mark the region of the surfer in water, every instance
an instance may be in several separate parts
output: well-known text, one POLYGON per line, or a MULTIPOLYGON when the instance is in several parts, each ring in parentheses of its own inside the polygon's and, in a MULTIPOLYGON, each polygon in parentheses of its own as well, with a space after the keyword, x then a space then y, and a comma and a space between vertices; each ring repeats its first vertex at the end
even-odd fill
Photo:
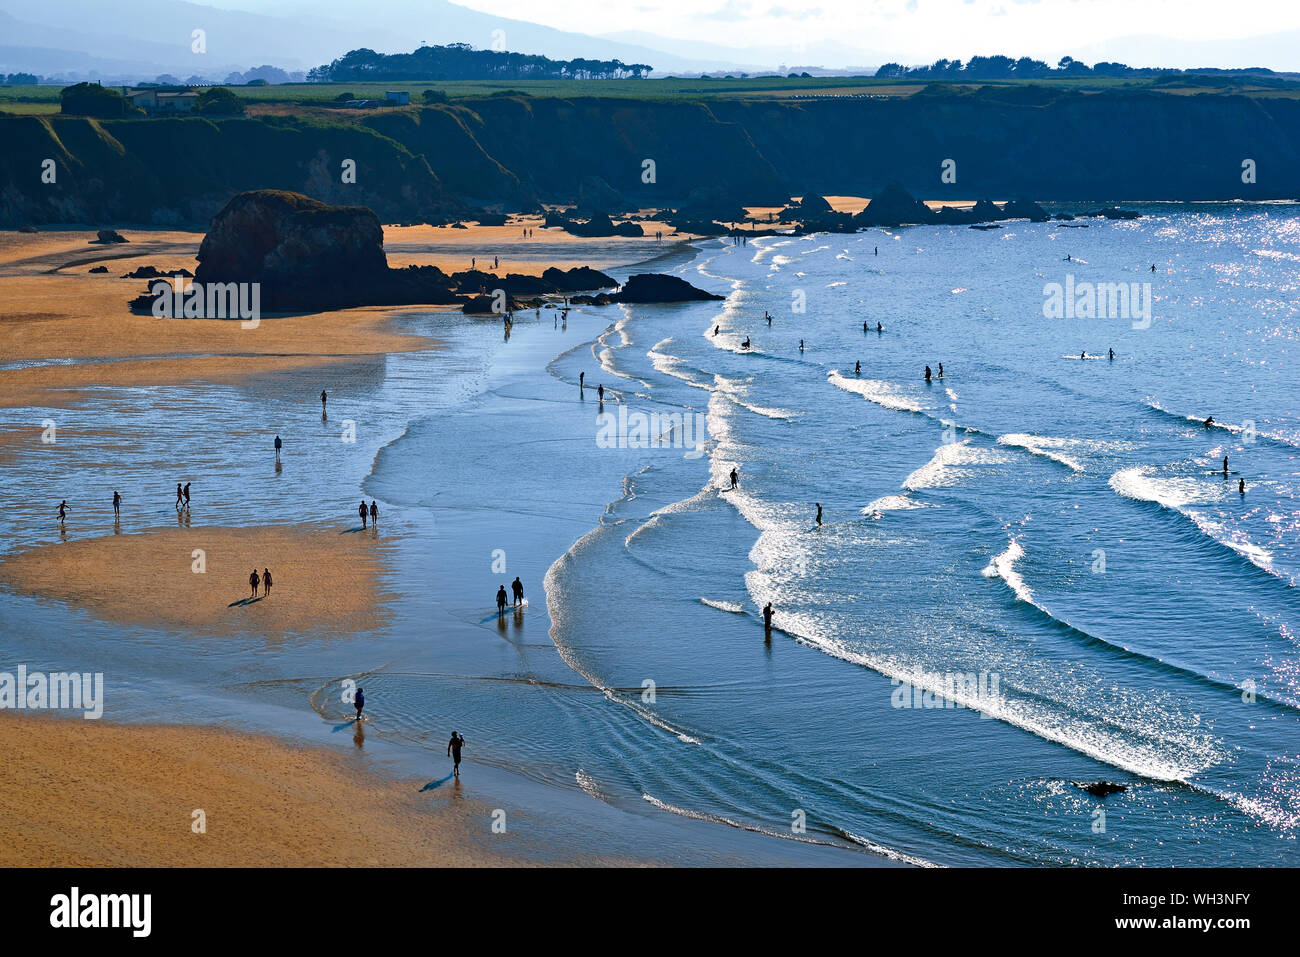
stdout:
POLYGON ((719 333, 720 329, 720 325, 715 325, 712 335, 716 337, 719 333))
POLYGON ((883 325, 878 321, 876 328, 876 331, 879 333, 883 331, 883 325))
POLYGON ((521 605, 524 599, 524 590, 520 578, 517 576, 512 583, 511 587, 513 595, 514 605, 517 606, 521 605))
POLYGON ((745 349, 750 349, 750 338, 747 336, 742 342, 741 346, 745 349))
POLYGON ((579 381, 580 387, 580 392, 582 392, 585 386, 584 379, 585 381, 585 371, 580 371, 579 381))
POLYGON ((354 705, 356 712, 356 720, 359 721, 362 719, 362 713, 364 708, 365 702, 364 692, 362 688, 357 687, 354 697, 354 705))
POLYGON ((1212 416, 1210 416, 1205 420, 1204 427, 1207 428, 1211 428, 1215 424, 1212 416))
POLYGON ((861 375, 861 369, 860 360, 855 362, 855 375, 861 375))
POLYGON ((497 607, 499 616, 503 615, 507 602, 507 592, 504 584, 500 586, 496 596, 497 607))
POLYGON ((932 376, 931 368, 927 364, 924 371, 924 379, 927 383, 931 382, 932 376))
POLYGON ((764 607, 763 612, 765 638, 770 640, 771 636, 773 609, 772 605, 769 601, 764 607))
POLYGON ((465 739, 460 735, 458 731, 453 731, 447 750, 448 755, 453 758, 454 766, 453 772, 457 778, 459 775, 459 765, 461 761, 461 751, 465 743, 465 739))
POLYGON ((944 378, 943 364, 940 362, 938 365, 938 378, 944 378))
POLYGON ((734 467, 730 472, 729 478, 730 478, 731 489, 734 490, 738 488, 738 469, 734 467))
POLYGON ((770 314, 765 309, 765 318, 768 325, 771 326, 772 322, 772 318, 770 314))
POLYGON ((823 510, 820 503, 815 503, 816 507, 816 524, 821 527, 822 524, 823 510))
POLYGON ((802 338, 800 341, 799 350, 802 354, 804 351, 804 341, 802 338))
POLYGON ((1239 494, 1244 496, 1245 492, 1245 487, 1244 478, 1239 479, 1239 494))
POLYGON ((1223 460, 1223 473, 1225 477, 1229 475, 1229 459, 1226 455, 1223 460))
POLYGON ((1113 360, 1115 356, 1113 348, 1109 348, 1108 351, 1108 359, 1113 360))
POLYGON ((1085 351, 1081 351, 1080 357, 1080 361, 1086 359, 1086 349, 1085 351))

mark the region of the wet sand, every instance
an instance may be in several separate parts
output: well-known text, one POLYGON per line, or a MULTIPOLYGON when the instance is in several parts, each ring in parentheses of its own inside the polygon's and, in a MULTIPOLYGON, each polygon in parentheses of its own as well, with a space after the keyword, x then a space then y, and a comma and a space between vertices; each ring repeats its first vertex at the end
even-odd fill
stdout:
MULTIPOLYGON (((127 625, 177 627, 188 631, 221 632, 254 631, 262 635, 364 631, 382 622, 385 598, 379 577, 387 550, 382 537, 373 529, 362 531, 355 515, 351 524, 320 528, 266 526, 246 528, 182 527, 74 540, 27 549, 0 562, 0 584, 21 594, 72 604, 92 611, 97 617, 127 625), (274 584, 271 594, 252 598, 248 575, 270 568, 274 584)), ((111 507, 106 501, 97 520, 111 522, 111 507)), ((71 513, 69 523, 88 522, 88 516, 71 513)), ((131 521, 130 502, 123 508, 131 521)))
POLYGON ((491 809, 460 794, 455 786, 422 792, 422 782, 392 780, 359 773, 346 758, 323 749, 297 747, 262 736, 195 727, 113 725, 78 719, 59 720, 6 715, 0 722, 0 747, 18 773, 6 774, 0 782, 0 866, 162 866, 166 867, 307 866, 503 866, 511 859, 470 843, 470 833, 490 833, 491 809), (204 812, 205 833, 194 832, 196 809, 204 812))

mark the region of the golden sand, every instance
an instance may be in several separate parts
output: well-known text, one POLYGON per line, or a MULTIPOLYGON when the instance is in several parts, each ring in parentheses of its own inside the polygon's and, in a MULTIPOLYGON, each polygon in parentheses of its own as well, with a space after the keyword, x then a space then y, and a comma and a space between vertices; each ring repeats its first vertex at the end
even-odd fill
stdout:
POLYGON ((423 793, 419 781, 394 781, 358 773, 343 757, 326 750, 295 747, 262 736, 200 728, 112 725, 79 719, 58 720, 7 715, 0 720, 0 745, 11 773, 0 776, 0 866, 196 866, 431 866, 504 865, 512 862, 468 841, 469 834, 489 831, 491 809, 463 796, 454 783, 423 793), (205 833, 195 833, 195 810, 202 810, 205 833))
MULTIPOLYGON (((381 516, 380 530, 349 531, 360 522, 342 523, 337 527, 179 527, 69 541, 25 549, 0 562, 0 583, 20 593, 76 605, 101 618, 126 625, 175 627, 204 633, 244 631, 270 636, 288 633, 352 632, 368 629, 383 619, 386 597, 380 582, 387 533, 381 516), (248 575, 270 568, 274 584, 271 595, 252 599, 248 575)), ((129 522, 131 502, 123 506, 129 522)), ((79 520, 75 510, 68 521, 79 520)))

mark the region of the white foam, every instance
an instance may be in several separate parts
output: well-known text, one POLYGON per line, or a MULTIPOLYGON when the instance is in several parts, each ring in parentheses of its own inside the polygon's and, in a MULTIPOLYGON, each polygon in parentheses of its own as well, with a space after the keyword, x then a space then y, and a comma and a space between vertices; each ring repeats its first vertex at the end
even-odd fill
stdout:
POLYGON ((734 602, 730 602, 705 598, 701 597, 700 602, 705 605, 716 609, 735 614, 744 614, 745 610, 742 604, 734 602))
POLYGON ((1001 445, 1023 448, 1033 454, 1045 457, 1067 467, 1076 472, 1082 472, 1086 469, 1077 459, 1065 454, 1060 450, 1074 448, 1081 444, 1080 440, 1048 436, 1041 436, 1029 434, 1014 433, 997 437, 997 442, 1001 445))
POLYGON ((834 369, 828 373, 828 382, 848 392, 859 394, 867 400, 888 409, 920 413, 924 411, 924 406, 916 399, 902 393, 902 386, 886 381, 844 376, 834 369))

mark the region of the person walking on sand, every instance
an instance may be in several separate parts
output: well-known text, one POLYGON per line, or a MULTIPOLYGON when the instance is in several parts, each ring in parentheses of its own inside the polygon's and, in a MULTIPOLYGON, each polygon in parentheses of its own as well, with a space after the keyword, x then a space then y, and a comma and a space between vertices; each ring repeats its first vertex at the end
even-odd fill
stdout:
POLYGON ((373 499, 369 508, 369 512, 372 526, 377 529, 377 514, 378 516, 377 502, 373 499))
POLYGON ((505 586, 504 584, 499 587, 496 597, 498 612, 499 616, 503 615, 507 602, 507 595, 505 586))
POLYGON ((186 482, 183 489, 184 506, 186 511, 188 511, 190 507, 190 483, 186 482))
POLYGON ((494 264, 493 268, 495 270, 499 268, 499 257, 494 256, 494 264))
POLYGON ((454 764, 453 772, 455 777, 459 777, 459 765, 461 761, 461 751, 465 744, 465 739, 455 729, 448 744, 447 754, 452 757, 454 764))
POLYGON ((770 601, 766 605, 763 610, 765 638, 770 639, 772 628, 773 607, 770 601))
POLYGON ((266 597, 269 597, 272 586, 272 577, 269 568, 264 568, 262 579, 263 590, 266 597))
POLYGON ((362 522, 363 529, 367 528, 367 516, 368 512, 364 500, 362 500, 358 507, 358 514, 362 522))
POLYGON ((64 524, 68 508, 66 500, 62 500, 58 508, 58 518, 60 525, 64 524))
POLYGON ((115 490, 113 497, 113 505, 115 516, 120 514, 120 507, 122 499, 118 491, 115 490))
POLYGON ((259 573, 257 571, 255 567, 250 574, 249 580, 251 591, 250 597, 257 597, 260 581, 259 573))
POLYGON ((515 606, 519 606, 523 602, 524 596, 524 590, 520 578, 517 576, 512 583, 511 587, 513 595, 513 602, 515 606))
POLYGON ((276 461, 279 462, 282 443, 280 436, 276 435, 274 441, 274 446, 276 458, 276 461))
POLYGON ((183 491, 181 483, 178 483, 176 490, 176 500, 175 507, 177 511, 181 510, 183 503, 183 491))
POLYGON ((731 489, 734 490, 738 488, 738 469, 734 466, 729 475, 731 489))
POLYGON ((356 712, 356 721, 362 720, 362 714, 365 704, 365 698, 363 689, 358 687, 354 695, 354 705, 356 712))

